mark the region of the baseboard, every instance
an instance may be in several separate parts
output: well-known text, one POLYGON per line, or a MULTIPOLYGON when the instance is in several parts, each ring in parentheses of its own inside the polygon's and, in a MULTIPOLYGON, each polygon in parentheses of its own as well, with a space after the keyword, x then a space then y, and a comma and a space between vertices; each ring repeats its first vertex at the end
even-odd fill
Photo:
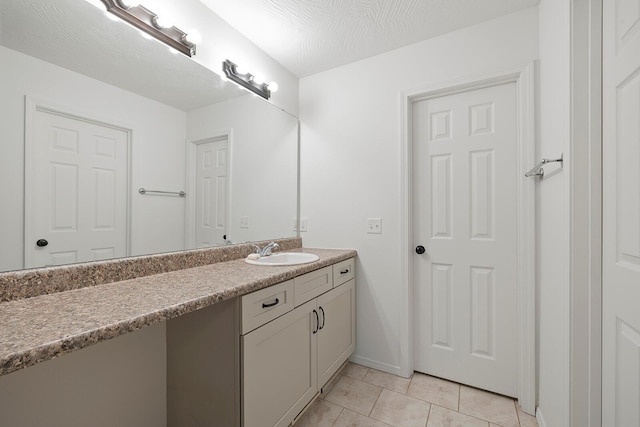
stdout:
POLYGON ((349 361, 364 366, 375 369, 392 374, 397 376, 408 377, 402 373, 401 367, 388 364, 353 354, 349 359, 349 361))
POLYGON ((541 411, 539 407, 538 407, 536 411, 536 419, 539 427, 547 427, 547 425, 545 421, 541 411))

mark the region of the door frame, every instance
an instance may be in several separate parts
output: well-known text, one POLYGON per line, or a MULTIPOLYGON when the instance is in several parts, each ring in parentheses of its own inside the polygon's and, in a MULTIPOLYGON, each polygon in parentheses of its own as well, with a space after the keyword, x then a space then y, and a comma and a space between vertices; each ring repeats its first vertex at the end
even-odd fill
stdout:
POLYGON ((232 165, 233 129, 226 129, 218 131, 212 132, 209 136, 187 140, 186 149, 186 193, 192 197, 187 197, 185 216, 185 248, 195 248, 195 240, 196 182, 195 172, 197 151, 197 146, 201 144, 218 141, 222 139, 226 139, 228 148, 227 191, 227 207, 226 209, 228 233, 231 219, 231 212, 232 196, 231 192, 232 184, 232 165))
POLYGON ((412 374, 414 366, 413 246, 412 207, 412 110, 414 102, 508 83, 515 83, 517 95, 517 160, 517 172, 522 178, 517 188, 518 224, 518 331, 518 399, 523 411, 535 415, 536 403, 536 300, 535 275, 535 179, 527 179, 523 176, 535 163, 535 66, 533 62, 519 67, 434 84, 425 88, 401 92, 402 121, 401 208, 401 240, 403 249, 401 253, 401 281, 403 305, 407 308, 401 340, 401 374, 408 377, 412 374))
POLYGON ((33 167, 31 153, 35 144, 35 133, 33 128, 35 124, 35 115, 39 111, 89 123, 112 128, 126 133, 127 153, 126 205, 126 222, 125 226, 126 238, 125 256, 131 256, 132 240, 132 193, 131 189, 132 179, 132 159, 133 149, 132 145, 133 126, 121 123, 110 118, 105 118, 94 112, 85 110, 79 111, 72 107, 59 104, 55 102, 28 95, 25 96, 24 163, 24 214, 23 267, 31 262, 31 255, 27 248, 27 242, 32 242, 35 238, 31 225, 32 221, 32 201, 31 188, 33 188, 33 167))
POLYGON ((602 335, 602 108, 602 0, 591 0, 585 1, 572 0, 570 5, 571 33, 570 43, 571 59, 570 91, 571 113, 569 200, 570 247, 569 308, 569 330, 565 331, 569 343, 568 368, 568 417, 570 426, 600 427, 602 423, 602 335))

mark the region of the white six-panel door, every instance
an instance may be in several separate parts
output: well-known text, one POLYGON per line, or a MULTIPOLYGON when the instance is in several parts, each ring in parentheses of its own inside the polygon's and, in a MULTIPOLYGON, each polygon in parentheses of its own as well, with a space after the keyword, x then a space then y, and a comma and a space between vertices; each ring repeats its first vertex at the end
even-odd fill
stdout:
POLYGON ((511 396, 517 396, 518 361, 517 266, 517 182, 517 112, 516 83, 509 83, 415 102, 412 107, 413 217, 414 243, 425 248, 425 254, 414 254, 414 328, 415 370, 511 396))
POLYGON ((603 427, 640 427, 640 0, 604 0, 603 5, 603 341, 603 427))
POLYGON ((227 229, 228 195, 228 140, 225 138, 204 143, 198 144, 196 151, 196 226, 196 247, 200 248, 221 245, 225 244, 227 229))
POLYGON ((128 133, 121 129, 35 107, 28 132, 30 136, 27 146, 27 175, 25 179, 26 216, 25 229, 25 268, 109 259, 127 255, 128 145, 128 133), (39 240, 46 240, 46 247, 35 243, 39 240))

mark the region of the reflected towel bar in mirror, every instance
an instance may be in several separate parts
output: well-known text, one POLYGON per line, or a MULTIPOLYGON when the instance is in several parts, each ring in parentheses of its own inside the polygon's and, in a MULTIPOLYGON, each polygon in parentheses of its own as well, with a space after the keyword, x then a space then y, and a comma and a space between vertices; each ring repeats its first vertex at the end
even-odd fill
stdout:
POLYGON ((148 190, 144 188, 139 188, 138 192, 142 195, 151 194, 160 194, 177 195, 181 197, 186 197, 186 192, 182 191, 177 192, 167 191, 152 190, 148 190))

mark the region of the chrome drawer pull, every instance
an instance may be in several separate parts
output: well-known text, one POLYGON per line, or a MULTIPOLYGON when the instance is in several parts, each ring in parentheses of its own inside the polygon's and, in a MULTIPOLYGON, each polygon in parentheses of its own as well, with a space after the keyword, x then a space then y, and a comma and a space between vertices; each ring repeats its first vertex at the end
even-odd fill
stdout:
POLYGON ((273 303, 266 304, 264 303, 262 304, 262 308, 267 308, 272 307, 278 304, 279 304, 279 300, 277 297, 273 303))

